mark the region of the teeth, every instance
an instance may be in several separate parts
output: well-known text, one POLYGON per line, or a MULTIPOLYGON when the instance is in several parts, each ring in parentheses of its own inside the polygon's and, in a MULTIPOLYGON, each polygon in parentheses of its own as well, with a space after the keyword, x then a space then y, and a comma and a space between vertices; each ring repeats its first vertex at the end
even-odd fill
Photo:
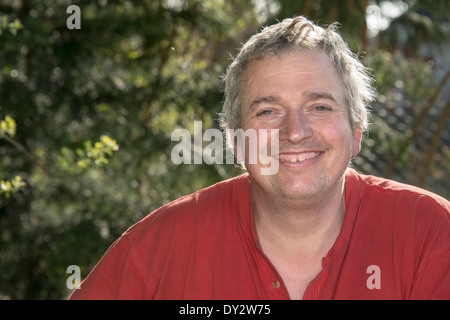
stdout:
POLYGON ((293 163, 300 162, 316 157, 321 153, 317 152, 309 152, 311 153, 292 154, 282 154, 279 156, 279 160, 281 161, 293 163))

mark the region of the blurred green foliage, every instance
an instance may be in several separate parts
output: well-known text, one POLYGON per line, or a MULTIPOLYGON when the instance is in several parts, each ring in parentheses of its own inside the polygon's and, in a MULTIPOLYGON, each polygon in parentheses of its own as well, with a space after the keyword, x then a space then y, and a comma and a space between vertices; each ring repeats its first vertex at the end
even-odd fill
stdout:
MULTIPOLYGON (((0 234, 0 299, 62 299, 68 296, 66 268, 77 264, 85 277, 110 244, 128 227, 159 206, 185 194, 240 173, 238 169, 230 165, 174 165, 169 156, 175 143, 169 139, 176 128, 186 128, 192 133, 195 119, 203 121, 203 130, 217 126, 217 113, 221 111, 222 93, 220 79, 237 48, 262 25, 303 13, 322 24, 340 20, 342 33, 354 51, 363 53, 364 63, 373 68, 379 96, 374 107, 371 130, 365 140, 365 151, 354 165, 363 172, 383 174, 398 154, 391 176, 405 182, 429 152, 433 131, 438 137, 438 149, 432 152, 434 164, 423 170, 429 178, 423 186, 449 197, 448 176, 450 168, 447 121, 443 121, 444 130, 440 130, 436 120, 443 113, 442 98, 432 100, 439 85, 432 59, 417 54, 420 42, 402 51, 396 47, 396 37, 387 31, 375 40, 368 37, 365 15, 369 1, 318 1, 266 0, 250 2, 234 0, 164 0, 160 1, 102 0, 91 1, 5 0, 0 6, 0 234), (431 122, 431 134, 420 139, 411 129, 417 118, 431 101, 423 126, 431 122), (68 30, 66 9, 72 3, 81 8, 81 30, 68 30)), ((406 14, 421 9, 432 15, 431 25, 436 29, 445 13, 444 1, 419 1, 402 1, 410 6, 406 14)), ((438 47, 448 42, 448 37, 436 37, 430 45, 438 47)))

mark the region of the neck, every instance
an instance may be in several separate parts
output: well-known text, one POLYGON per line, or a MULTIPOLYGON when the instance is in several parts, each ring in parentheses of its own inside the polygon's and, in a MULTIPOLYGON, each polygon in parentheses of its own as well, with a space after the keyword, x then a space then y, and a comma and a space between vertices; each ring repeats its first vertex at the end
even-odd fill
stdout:
POLYGON ((321 198, 321 200, 312 202, 311 201, 289 200, 271 197, 256 187, 252 189, 254 204, 254 211, 256 228, 261 245, 268 246, 286 253, 286 255, 300 252, 310 255, 316 254, 320 255, 329 250, 339 234, 345 212, 344 182, 341 183, 331 194, 321 198))

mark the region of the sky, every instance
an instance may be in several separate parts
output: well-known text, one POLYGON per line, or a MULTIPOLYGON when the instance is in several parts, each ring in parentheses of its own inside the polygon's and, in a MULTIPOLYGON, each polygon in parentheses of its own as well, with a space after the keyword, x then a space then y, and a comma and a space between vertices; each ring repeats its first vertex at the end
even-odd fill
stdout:
POLYGON ((366 13, 366 20, 370 36, 375 36, 381 31, 386 29, 389 25, 391 21, 402 14, 408 9, 407 5, 401 2, 397 1, 384 1, 379 5, 375 4, 373 0, 368 7, 366 13))

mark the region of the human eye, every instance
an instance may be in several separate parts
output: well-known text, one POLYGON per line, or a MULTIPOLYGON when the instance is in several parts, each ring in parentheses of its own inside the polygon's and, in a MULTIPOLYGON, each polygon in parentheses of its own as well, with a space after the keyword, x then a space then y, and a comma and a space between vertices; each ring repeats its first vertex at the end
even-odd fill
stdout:
POLYGON ((283 110, 277 106, 265 106, 254 112, 254 118, 259 121, 267 123, 271 122, 275 122, 279 120, 283 115, 283 110))
POLYGON ((313 108, 313 111, 321 113, 323 113, 327 112, 332 111, 332 107, 328 106, 329 105, 320 104, 319 105, 315 105, 313 108))
POLYGON ((259 111, 258 111, 256 115, 259 117, 269 116, 273 114, 274 113, 273 110, 269 109, 264 109, 259 111))
POLYGON ((321 116, 326 115, 332 113, 335 109, 336 108, 332 105, 328 103, 325 103, 321 102, 319 103, 313 103, 310 105, 306 107, 305 111, 310 114, 312 115, 321 116))

